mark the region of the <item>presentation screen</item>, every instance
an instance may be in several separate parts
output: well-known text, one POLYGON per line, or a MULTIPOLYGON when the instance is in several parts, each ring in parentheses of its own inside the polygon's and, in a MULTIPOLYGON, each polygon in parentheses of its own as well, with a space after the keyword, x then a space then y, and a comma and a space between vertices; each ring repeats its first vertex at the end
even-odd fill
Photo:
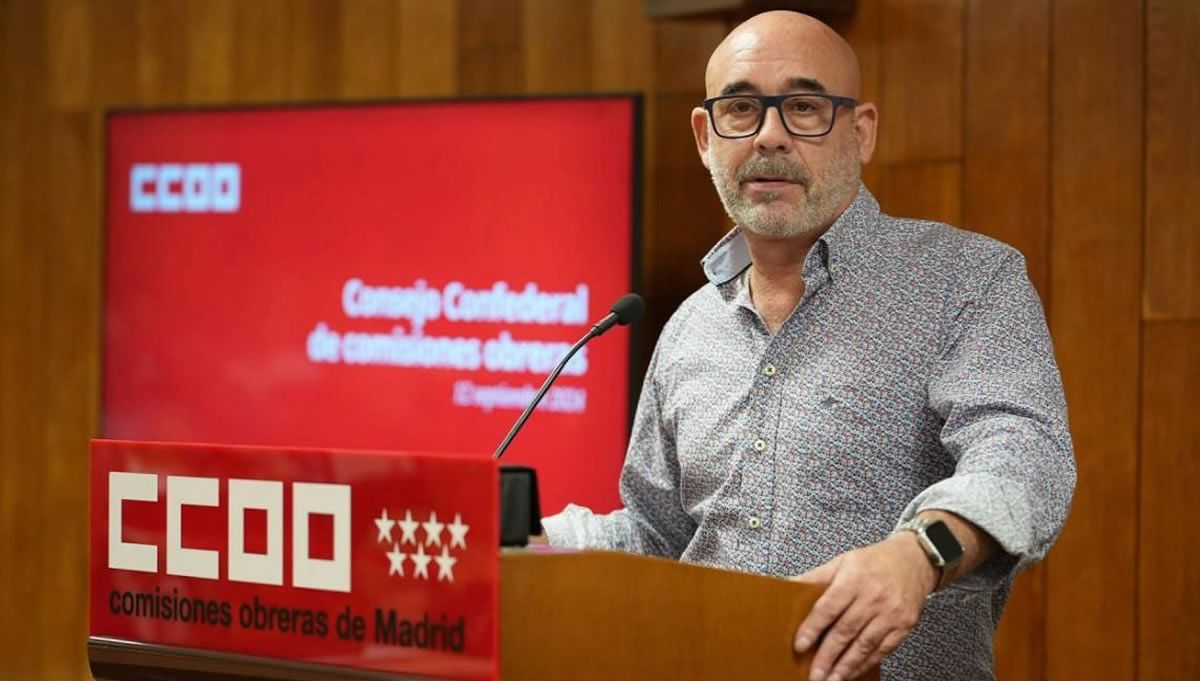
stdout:
MULTIPOLYGON (((367 105, 114 113, 108 117, 107 220, 103 403, 103 435, 121 439, 352 448, 490 455, 550 370, 618 297, 632 289, 635 248, 637 99, 616 97, 406 102, 367 105)), ((617 482, 629 428, 630 337, 621 326, 576 354, 504 459, 535 466, 540 474, 544 513, 557 512, 568 500, 605 511, 618 506, 617 482)))

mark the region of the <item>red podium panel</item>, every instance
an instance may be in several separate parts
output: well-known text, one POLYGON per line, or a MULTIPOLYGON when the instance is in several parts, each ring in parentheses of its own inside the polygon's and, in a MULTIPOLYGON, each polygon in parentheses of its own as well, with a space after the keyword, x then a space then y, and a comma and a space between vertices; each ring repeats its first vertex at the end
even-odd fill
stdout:
POLYGON ((94 440, 91 447, 91 636, 368 670, 459 679, 496 679, 498 674, 498 471, 493 460, 479 457, 94 440))

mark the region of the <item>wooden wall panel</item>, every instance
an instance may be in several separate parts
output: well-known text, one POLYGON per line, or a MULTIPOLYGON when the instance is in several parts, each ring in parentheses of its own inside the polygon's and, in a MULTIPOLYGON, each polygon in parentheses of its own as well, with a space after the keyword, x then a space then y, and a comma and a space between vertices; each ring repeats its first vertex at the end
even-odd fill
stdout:
POLYGON ((1193 120, 1200 101, 1200 4, 1159 0, 1150 0, 1147 7, 1146 86, 1146 142, 1145 263, 1143 313, 1146 320, 1185 320, 1189 321, 1145 321, 1143 333, 1143 406, 1138 562, 1137 669, 1140 680, 1200 678, 1200 632, 1193 623, 1200 608, 1200 525, 1195 508, 1196 482, 1200 477, 1200 420, 1196 416, 1200 399, 1200 232, 1197 228, 1200 206, 1194 186, 1200 171, 1200 136, 1193 120))
POLYGON ((1196 124, 1196 114, 1200 107, 1200 3, 1180 0, 1149 0, 1147 12, 1146 79, 1146 261, 1144 306, 1147 319, 1200 319, 1200 231, 1197 227, 1197 217, 1200 213, 1200 194, 1196 186, 1200 173, 1200 131, 1196 124))
POLYGON ((187 4, 187 16, 185 76, 185 97, 190 104, 216 104, 229 101, 234 85, 234 0, 189 0, 187 4))
POLYGON ((670 291, 673 302, 664 302, 670 310, 705 281, 698 261, 731 225, 720 204, 708 173, 699 158, 690 124, 690 113, 702 96, 699 91, 690 93, 660 94, 655 98, 655 119, 649 122, 649 133, 657 139, 658 158, 655 170, 657 191, 650 227, 653 235, 650 253, 646 254, 653 269, 647 272, 649 293, 656 298, 670 291))
POLYGON ((1048 290, 1049 252, 1049 147, 1047 141, 1050 123, 1050 0, 1033 0, 1002 4, 981 0, 968 1, 967 18, 964 166, 965 187, 964 228, 990 235, 1014 246, 1024 254, 1032 281, 1046 301, 1048 290))
POLYGON ((137 4, 136 59, 136 73, 139 102, 144 105, 166 105, 177 104, 184 101, 187 81, 186 74, 187 42, 185 36, 187 28, 187 7, 179 1, 139 0, 137 4))
POLYGON ((31 676, 44 667, 52 653, 62 649, 60 641, 41 613, 44 605, 62 607, 45 577, 48 569, 45 529, 67 519, 47 504, 48 461, 41 429, 48 407, 46 367, 49 359, 43 352, 49 321, 44 306, 47 278, 47 179, 47 83, 43 77, 50 59, 44 7, 34 3, 15 3, 7 8, 6 55, 21 67, 8 71, 5 84, 10 96, 5 150, 7 189, 3 213, 6 225, 33 225, 39 227, 7 230, 2 243, 4 275, 0 280, 5 322, 0 342, 6 397, 0 404, 0 449, 5 459, 0 470, 0 535, 4 538, 0 588, 8 587, 0 627, 0 658, 22 675, 31 676))
POLYGON ((557 0, 525 0, 522 15, 523 19, 525 87, 527 92, 548 93, 586 93, 591 87, 592 27, 592 2, 581 2, 564 3, 557 0))
POLYGON ((286 95, 289 100, 331 101, 339 92, 339 84, 341 73, 341 7, 343 3, 339 0, 289 0, 286 6, 287 16, 286 52, 287 56, 286 76, 287 80, 286 95))
POLYGON ((883 167, 879 181, 879 192, 877 196, 884 211, 891 215, 940 221, 952 225, 962 225, 962 167, 960 161, 922 162, 889 164, 883 167))
POLYGON ((91 22, 91 8, 88 0, 48 0, 45 6, 46 17, 54 17, 54 21, 46 21, 47 43, 50 47, 47 57, 48 70, 46 75, 48 104, 55 109, 84 110, 90 106, 91 90, 90 66, 92 45, 91 22))
POLYGON ((658 21, 653 24, 655 47, 655 57, 654 68, 658 92, 701 94, 692 105, 697 106, 704 99, 705 73, 709 56, 732 26, 723 21, 711 20, 682 20, 658 21))
POLYGON ((1045 678, 1046 637, 1045 616, 1046 581, 1044 563, 1040 563, 1018 576, 1007 602, 995 639, 995 654, 997 678, 1001 681, 1019 681, 1045 678))
MULTIPOLYGON (((18 134, 15 112, 16 90, 20 81, 28 76, 18 52, 19 41, 15 37, 20 14, 10 0, 0 0, 0 114, 3 124, 0 128, 0 330, 23 329, 21 317, 23 306, 11 303, 7 292, 15 290, 22 274, 17 256, 17 249, 20 231, 8 226, 18 224, 18 212, 14 203, 19 187, 17 175, 19 164, 15 150, 18 134)), ((16 556, 16 524, 20 508, 18 496, 23 482, 21 460, 10 454, 18 444, 15 420, 16 356, 22 332, 0 332, 0 555, 16 556)), ((0 615, 0 660, 6 660, 0 671, 12 677, 25 660, 17 657, 16 631, 11 617, 0 615)), ((0 560, 0 613, 15 613, 15 606, 17 577, 15 560, 0 560)))
POLYGON ((288 26, 287 0, 256 0, 252 2, 235 2, 234 7, 234 83, 232 95, 238 102, 282 102, 287 96, 288 26))
POLYGON ((642 17, 642 0, 593 0, 591 7, 591 47, 592 87, 598 91, 651 91, 656 81, 653 65, 654 53, 654 39, 653 24, 642 17))
POLYGON ((340 68, 336 79, 339 97, 352 98, 380 98, 393 94, 394 66, 391 53, 395 38, 397 5, 390 0, 356 0, 340 4, 339 63, 340 68))
POLYGON ((963 63, 963 1, 957 0, 879 0, 881 34, 879 99, 880 119, 876 161, 879 167, 867 178, 874 181, 882 209, 889 214, 961 223, 961 183, 963 63))
POLYGON ((86 454, 98 411, 99 366, 92 345, 79 340, 99 338, 100 306, 100 264, 96 254, 102 252, 95 218, 100 212, 101 159, 98 127, 90 111, 51 113, 46 121, 46 218, 42 230, 45 241, 44 286, 41 308, 46 320, 39 379, 44 385, 46 410, 32 421, 40 432, 29 433, 40 441, 40 463, 45 470, 42 487, 28 490, 38 511, 28 517, 46 520, 30 522, 37 539, 37 584, 36 627, 44 636, 39 665, 43 670, 58 668, 63 676, 78 678, 85 675, 87 653, 80 644, 88 635, 86 618, 73 613, 86 611, 88 550, 88 471, 86 454))
POLYGON ((963 0, 881 0, 883 36, 880 102, 881 128, 879 143, 879 159, 882 163, 958 159, 962 151, 963 33, 963 0))
POLYGON ((518 0, 459 0, 458 26, 459 56, 459 89, 462 94, 514 94, 524 91, 524 77, 522 3, 518 0))
POLYGON ((1079 476, 1072 515, 1047 568, 1047 677, 1051 679, 1130 679, 1135 673, 1134 627, 1135 617, 1138 418, 1139 411, 1140 269, 1142 202, 1142 138, 1118 134, 1143 119, 1141 96, 1113 97, 1116 83, 1124 92, 1142 92, 1143 19, 1141 3, 1127 0, 1057 0, 1053 12, 1051 167, 1053 233, 1051 246, 1050 323, 1067 394, 1079 476))
POLYGON ((1197 483, 1200 479, 1200 418, 1196 418, 1200 401, 1200 320, 1177 322, 1152 322, 1145 324, 1143 336, 1143 410, 1140 521, 1139 527, 1138 678, 1144 681, 1162 681, 1200 678, 1200 629, 1195 624, 1200 605, 1200 525, 1196 520, 1197 483))
POLYGON ((393 45, 393 71, 397 94, 420 96, 443 96, 459 92, 459 4, 457 0, 433 3, 423 0, 400 0, 396 14, 397 28, 393 45))
MULTIPOLYGON (((658 98, 652 94, 658 90, 658 75, 655 63, 657 42, 654 24, 642 17, 642 0, 595 0, 592 4, 592 38, 591 45, 592 89, 597 92, 642 92, 642 203, 640 216, 642 261, 638 293, 647 294, 653 262, 649 256, 658 231, 671 225, 658 221, 657 204, 665 198, 658 190, 658 137, 651 126, 658 120, 658 98)), ((636 373, 640 375, 644 369, 657 334, 641 331, 636 337, 640 343, 634 363, 636 373)), ((651 310, 642 329, 651 329, 649 318, 666 312, 660 307, 651 310)))
MULTIPOLYGON (((654 26, 656 84, 647 121, 647 136, 655 140, 655 165, 649 170, 656 191, 648 207, 643 242, 643 286, 647 301, 646 329, 660 329, 681 302, 705 282, 699 260, 729 226, 708 174, 699 158, 690 124, 691 111, 705 98, 704 74, 709 56, 728 30, 726 23, 719 20, 657 21, 654 26)), ((644 356, 658 336, 656 332, 642 334, 644 356)))
MULTIPOLYGON (((110 2, 98 3, 92 0, 90 6, 92 16, 91 65, 91 82, 94 100, 91 104, 99 109, 107 107, 129 107, 138 101, 138 6, 136 0, 114 0, 110 2)), ((23 0, 15 0, 18 5, 23 0)))

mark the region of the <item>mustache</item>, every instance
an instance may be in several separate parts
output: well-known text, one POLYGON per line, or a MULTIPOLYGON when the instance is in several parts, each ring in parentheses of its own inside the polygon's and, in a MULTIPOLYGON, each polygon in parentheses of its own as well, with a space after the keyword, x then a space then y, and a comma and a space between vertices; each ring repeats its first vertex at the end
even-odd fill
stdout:
POLYGON ((749 160, 739 168, 736 174, 736 179, 740 184, 761 177, 770 177, 781 178, 807 186, 809 185, 810 178, 803 168, 786 160, 778 158, 770 158, 756 157, 749 160))

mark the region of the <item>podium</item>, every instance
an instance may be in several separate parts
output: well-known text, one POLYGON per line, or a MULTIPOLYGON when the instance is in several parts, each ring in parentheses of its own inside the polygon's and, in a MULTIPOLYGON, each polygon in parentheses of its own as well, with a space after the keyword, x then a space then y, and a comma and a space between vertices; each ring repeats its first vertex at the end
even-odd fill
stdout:
POLYGON ((614 552, 557 550, 546 547, 498 550, 497 470, 491 459, 413 454, 96 441, 92 445, 92 536, 90 664, 97 679, 494 679, 501 680, 806 679, 811 655, 796 656, 790 647, 794 631, 820 594, 819 588, 779 579, 614 552))

